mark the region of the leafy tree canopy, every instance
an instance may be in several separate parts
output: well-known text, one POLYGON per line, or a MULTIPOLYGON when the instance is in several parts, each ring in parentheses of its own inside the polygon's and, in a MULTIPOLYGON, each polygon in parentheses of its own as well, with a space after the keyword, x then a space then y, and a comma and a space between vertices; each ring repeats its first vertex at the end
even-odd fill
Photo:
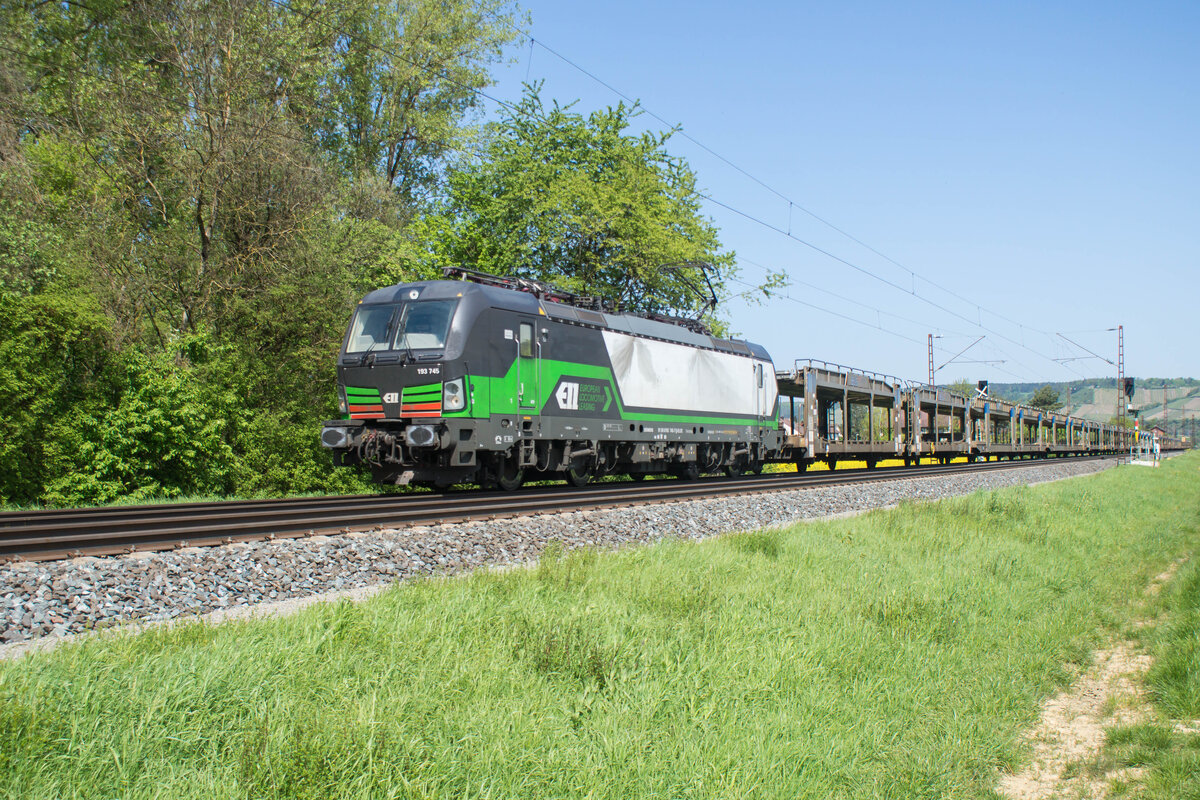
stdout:
POLYGON ((976 387, 972 382, 963 378, 950 383, 948 388, 957 393, 969 397, 974 397, 976 387))
MULTIPOLYGON (((25 177, 23 193, 0 201, 78 232, 65 246, 92 265, 88 281, 132 336, 151 335, 164 344, 173 332, 240 324, 247 308, 233 297, 262 298, 287 282, 298 261, 329 271, 329 279, 345 286, 362 276, 340 273, 336 253, 347 227, 358 237, 372 236, 381 253, 437 183, 445 155, 459 144, 479 89, 492 81, 488 70, 514 35, 510 0, 348 0, 342 2, 227 0, 98 0, 93 3, 21 3, 0 5, 0 43, 5 49, 0 75, 0 163, 25 177), (313 244, 334 246, 334 255, 315 252, 313 244)), ((14 287, 44 284, 49 264, 30 247, 53 237, 27 224, 0 224, 0 281, 14 287), (13 242, 27 251, 10 256, 3 250, 13 242)))
POLYGON ((1061 408, 1064 404, 1060 399, 1059 393, 1047 384, 1035 391, 1029 401, 1031 407, 1046 411, 1055 411, 1061 408))
POLYGON ((427 255, 439 264, 468 266, 488 272, 546 280, 584 294, 595 294, 620 307, 651 312, 697 314, 705 308, 707 285, 696 261, 716 266, 709 276, 719 294, 728 294, 728 281, 736 275, 733 253, 722 250, 715 225, 702 215, 695 175, 683 159, 671 156, 664 147, 672 133, 632 133, 629 128, 639 109, 622 104, 585 115, 556 104, 547 109, 532 85, 509 115, 487 128, 478 157, 459 164, 448 175, 448 198, 420 236, 433 250, 427 255))

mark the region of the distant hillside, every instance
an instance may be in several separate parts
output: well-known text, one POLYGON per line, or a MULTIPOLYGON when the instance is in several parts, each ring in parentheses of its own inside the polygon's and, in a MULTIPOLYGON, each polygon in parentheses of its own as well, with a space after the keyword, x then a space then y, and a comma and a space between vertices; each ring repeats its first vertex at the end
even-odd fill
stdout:
MULTIPOLYGON (((1200 379, 1184 378, 1135 378, 1134 407, 1140 409, 1143 425, 1161 424, 1163 416, 1164 384, 1166 385, 1167 419, 1170 432, 1187 435, 1191 433, 1191 419, 1200 420, 1200 379)), ((1107 421, 1115 415, 1117 410, 1116 377, 1110 377, 1047 384, 1059 393, 1059 399, 1065 403, 1063 410, 1075 415, 1099 421, 1107 421)), ((1045 383, 991 383, 990 392, 1013 402, 1026 402, 1045 383)), ((1196 421, 1197 429, 1200 430, 1200 421, 1196 421)))

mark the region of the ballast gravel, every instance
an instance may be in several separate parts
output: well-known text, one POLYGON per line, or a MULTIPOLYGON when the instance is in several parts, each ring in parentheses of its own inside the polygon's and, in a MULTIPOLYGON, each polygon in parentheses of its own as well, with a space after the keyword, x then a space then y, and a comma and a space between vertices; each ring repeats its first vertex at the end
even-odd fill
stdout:
POLYGON ((889 481, 613 509, 417 527, 109 557, 0 565, 0 646, 45 637, 60 637, 133 621, 150 622, 194 617, 217 611, 394 582, 415 576, 463 572, 480 567, 521 564, 535 559, 549 541, 560 541, 566 548, 585 546, 615 547, 652 542, 669 537, 697 540, 728 532, 757 529, 803 520, 888 506, 903 500, 932 500, 991 489, 1049 481, 1100 471, 1114 465, 1112 460, 1042 464, 979 473, 889 481))

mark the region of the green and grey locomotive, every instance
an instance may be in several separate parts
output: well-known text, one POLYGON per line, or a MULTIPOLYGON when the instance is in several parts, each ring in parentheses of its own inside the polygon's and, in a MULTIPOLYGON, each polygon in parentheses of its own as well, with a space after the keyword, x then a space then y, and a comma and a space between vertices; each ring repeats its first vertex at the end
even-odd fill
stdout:
POLYGON ((780 443, 775 372, 769 354, 757 344, 714 337, 692 320, 612 312, 596 302, 532 281, 494 277, 463 270, 447 270, 447 276, 460 278, 402 284, 373 291, 361 301, 349 325, 336 368, 342 419, 325 421, 320 438, 339 466, 366 466, 378 482, 442 485, 467 483, 515 489, 529 476, 561 476, 578 486, 602 474, 697 476, 705 472, 758 470, 780 443))

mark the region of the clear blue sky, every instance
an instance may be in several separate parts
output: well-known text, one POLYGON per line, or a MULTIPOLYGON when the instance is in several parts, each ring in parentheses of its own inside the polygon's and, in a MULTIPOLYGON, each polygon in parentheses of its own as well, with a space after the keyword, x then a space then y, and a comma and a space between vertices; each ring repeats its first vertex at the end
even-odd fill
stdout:
MULTIPOLYGON (((871 328, 780 297, 755 306, 734 300, 722 309, 734 331, 769 348, 778 366, 808 356, 923 380, 927 371, 926 333, 939 333, 934 358, 939 365, 979 335, 987 336, 961 360, 1004 359, 1003 365, 952 363, 937 373, 939 382, 986 377, 996 382, 1062 380, 1116 373, 1099 359, 1056 364, 1052 358, 1088 355, 1053 334, 1063 332, 1085 347, 1115 360, 1116 334, 1102 329, 1125 325, 1127 375, 1200 376, 1200 240, 1200 3, 751 3, 557 2, 526 0, 534 38, 580 65, 779 192, 770 191, 680 136, 668 149, 689 160, 705 193, 909 290, 903 292, 715 204, 705 206, 749 282, 763 275, 751 262, 790 272, 793 297, 887 329, 871 328), (779 193, 870 246, 883 257, 816 221, 779 193), (803 283, 846 296, 893 316, 842 301, 803 283)), ((524 79, 545 81, 542 98, 573 101, 581 112, 619 102, 618 96, 541 48, 525 42, 512 48, 513 65, 498 71, 497 96, 515 98, 524 79)), ((662 130, 663 124, 643 115, 644 126, 662 130)))

